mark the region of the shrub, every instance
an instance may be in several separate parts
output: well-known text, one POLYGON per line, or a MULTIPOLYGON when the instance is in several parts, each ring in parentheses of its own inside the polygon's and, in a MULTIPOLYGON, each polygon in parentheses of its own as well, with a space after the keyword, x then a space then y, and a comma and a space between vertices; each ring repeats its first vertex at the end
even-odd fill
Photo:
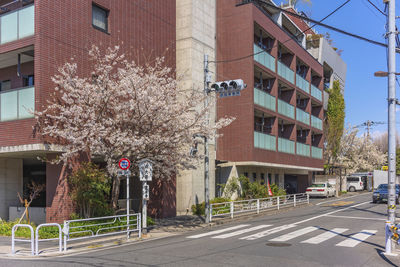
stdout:
MULTIPOLYGON (((243 175, 239 177, 239 181, 241 182, 242 190, 242 198, 246 199, 250 199, 265 198, 270 197, 268 193, 268 187, 257 182, 250 182, 249 178, 243 175)), ((270 185, 273 196, 277 196, 284 195, 286 194, 285 190, 284 190, 280 188, 275 184, 271 184, 273 185, 270 185)))
MULTIPOLYGON (((191 209, 193 214, 196 215, 205 215, 205 202, 203 202, 201 203, 192 205, 191 209)), ((210 204, 217 203, 228 202, 232 201, 228 198, 226 198, 218 197, 211 200, 210 199, 210 204)))
POLYGON ((100 169, 93 163, 85 163, 67 179, 70 187, 70 195, 73 202, 78 213, 78 217, 85 218, 105 216, 113 213, 108 202, 111 188, 111 181, 104 171, 100 169))

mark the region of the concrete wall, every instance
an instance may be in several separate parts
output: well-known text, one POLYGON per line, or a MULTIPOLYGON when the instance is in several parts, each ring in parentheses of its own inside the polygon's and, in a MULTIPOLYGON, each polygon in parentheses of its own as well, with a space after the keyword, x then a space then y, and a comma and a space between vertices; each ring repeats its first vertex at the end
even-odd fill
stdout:
POLYGON ((7 220, 9 219, 9 206, 16 206, 20 203, 17 195, 18 191, 22 196, 23 178, 23 159, 0 159, 0 218, 7 220))
MULTIPOLYGON (((215 23, 216 9, 216 0, 176 0, 176 56, 177 76, 182 75, 182 79, 179 84, 181 88, 189 90, 204 90, 204 54, 208 55, 210 61, 215 60, 215 41, 216 27, 215 23)), ((177 214, 185 214, 190 209, 192 204, 204 201, 204 163, 200 161, 196 170, 188 170, 179 172, 177 176, 176 184, 177 214)), ((212 140, 209 147, 210 186, 210 198, 215 197, 215 144, 212 140)), ((215 81, 215 68, 214 64, 210 64, 209 68, 213 75, 212 80, 215 81)), ((213 105, 210 118, 210 122, 214 122, 215 114, 213 105)), ((209 103, 215 104, 215 98, 211 95, 209 99, 209 103)), ((204 151, 200 146, 198 154, 204 151)), ((203 103, 198 104, 203 105, 203 103)))
MULTIPOLYGON (((39 224, 46 223, 46 208, 40 207, 30 207, 28 209, 30 221, 33 222, 38 225, 39 224)), ((9 208, 9 220, 14 220, 19 219, 22 215, 26 209, 22 206, 15 207, 11 206, 9 208)))

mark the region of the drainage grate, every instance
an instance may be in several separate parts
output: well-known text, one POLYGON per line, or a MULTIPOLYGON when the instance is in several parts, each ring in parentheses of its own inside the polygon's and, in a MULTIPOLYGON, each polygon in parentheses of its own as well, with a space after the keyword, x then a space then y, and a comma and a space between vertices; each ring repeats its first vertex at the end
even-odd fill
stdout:
POLYGON ((266 243, 267 246, 276 247, 288 247, 292 245, 293 244, 287 243, 281 243, 275 242, 273 243, 266 243))

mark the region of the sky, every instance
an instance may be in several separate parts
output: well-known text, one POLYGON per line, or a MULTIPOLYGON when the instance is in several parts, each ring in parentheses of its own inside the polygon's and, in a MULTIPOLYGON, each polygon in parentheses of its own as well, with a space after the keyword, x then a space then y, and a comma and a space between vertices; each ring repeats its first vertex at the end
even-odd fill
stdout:
MULTIPOLYGON (((324 33, 329 32, 334 46, 343 51, 342 58, 347 65, 346 83, 344 96, 346 108, 345 126, 351 125, 354 126, 359 125, 369 120, 379 122, 383 122, 386 124, 374 126, 371 130, 372 134, 376 136, 387 131, 388 111, 388 106, 387 102, 388 92, 387 78, 374 77, 374 72, 379 71, 387 71, 386 51, 384 47, 377 46, 373 44, 344 35, 322 27, 316 27, 317 33, 324 33)), ((385 31, 386 17, 378 11, 366 0, 352 0, 330 17, 323 21, 324 23, 361 36, 380 42, 385 43, 384 35, 385 31)), ((347 0, 313 0, 311 5, 305 4, 300 2, 297 7, 297 11, 304 11, 311 19, 320 20, 346 1, 347 0)), ((382 0, 369 0, 383 11, 384 5, 382 0)), ((400 16, 400 0, 398 0, 396 6, 396 15, 400 16)), ((396 65, 396 72, 400 72, 400 63, 397 56, 396 65)), ((400 122, 400 112, 396 112, 396 121, 400 122)), ((396 83, 396 95, 399 99, 399 87, 396 83)), ((363 134, 366 129, 361 127, 359 134, 363 134)), ((399 134, 400 123, 397 123, 396 129, 399 134)), ((399 28, 400 28, 400 21, 396 21, 399 28)), ((400 107, 395 110, 400 111, 400 107)), ((279 4, 280 0, 275 2, 279 4)))

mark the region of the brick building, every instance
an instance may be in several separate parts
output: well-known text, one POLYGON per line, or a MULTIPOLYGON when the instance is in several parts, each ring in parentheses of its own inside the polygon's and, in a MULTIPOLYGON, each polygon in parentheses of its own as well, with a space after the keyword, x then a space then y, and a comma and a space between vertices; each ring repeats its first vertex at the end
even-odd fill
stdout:
POLYGON ((218 140, 217 149, 217 183, 224 183, 234 176, 244 175, 255 181, 266 183, 266 179, 286 189, 290 193, 303 192, 312 181, 313 172, 323 170, 323 90, 324 85, 323 74, 323 66, 306 49, 306 35, 303 31, 304 25, 299 25, 283 12, 264 4, 260 1, 240 1, 222 0, 217 2, 217 61, 217 81, 242 78, 247 86, 240 97, 218 99, 217 110, 218 116, 230 115, 237 118, 231 125, 221 131, 223 137, 218 140))
MULTIPOLYGON (((89 68, 88 51, 94 43, 102 49, 119 44, 128 59, 137 59, 134 55, 157 56, 165 56, 167 64, 174 69, 176 64, 175 53, 176 28, 175 15, 176 9, 175 0, 148 0, 142 1, 120 0, 116 1, 110 0, 0 0, 0 152, 0 219, 13 219, 22 213, 16 192, 22 193, 31 180, 41 183, 46 183, 46 192, 33 202, 32 219, 37 222, 50 221, 59 221, 67 217, 71 209, 65 185, 65 171, 61 166, 53 165, 37 160, 38 156, 54 157, 61 149, 55 146, 45 144, 40 138, 33 136, 34 117, 28 110, 40 110, 54 89, 51 79, 59 67, 73 58, 78 63, 80 75, 88 74, 89 68)), ((171 209, 163 212, 166 215, 175 213, 175 203, 171 209)), ((160 189, 167 195, 171 190, 160 189)))

